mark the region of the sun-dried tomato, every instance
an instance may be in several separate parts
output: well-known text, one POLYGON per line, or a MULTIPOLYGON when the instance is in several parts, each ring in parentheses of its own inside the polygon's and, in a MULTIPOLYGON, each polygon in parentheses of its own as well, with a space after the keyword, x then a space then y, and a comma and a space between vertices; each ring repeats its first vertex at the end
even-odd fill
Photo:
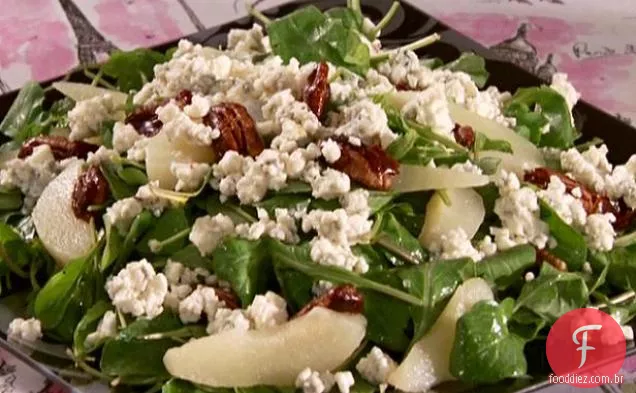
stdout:
POLYGON ((223 288, 216 286, 214 288, 215 294, 219 300, 224 302, 226 308, 232 309, 236 309, 240 308, 240 301, 237 295, 230 289, 223 288))
POLYGON ((24 158, 30 156, 35 148, 42 145, 48 145, 51 149, 52 153, 56 160, 60 160, 72 157, 76 157, 84 159, 87 157, 89 152, 95 152, 100 147, 97 145, 88 143, 81 141, 72 141, 65 137, 49 135, 47 136, 38 136, 30 139, 23 144, 20 149, 18 155, 19 158, 24 158))
MULTIPOLYGON (((157 108, 166 104, 171 100, 167 99, 161 102, 157 105, 149 105, 138 107, 125 119, 125 123, 133 126, 138 134, 148 137, 152 137, 159 133, 163 125, 156 113, 157 108)), ((187 105, 190 105, 192 101, 192 92, 188 90, 183 90, 174 98, 177 105, 182 109, 187 105)))
POLYGON ((100 205, 106 202, 110 192, 108 183, 98 166, 91 166, 79 176, 74 185, 72 196, 72 208, 75 216, 80 219, 88 222, 94 214, 88 211, 88 207, 94 205, 100 205))
POLYGON ((345 173, 352 179, 372 189, 385 190, 390 188, 394 177, 399 173, 399 163, 391 157, 378 145, 364 146, 366 145, 354 145, 344 138, 334 138, 339 147, 341 154, 339 159, 332 163, 327 164, 333 168, 345 173))
POLYGON ((475 133, 472 127, 467 125, 463 126, 456 124, 453 130, 453 134, 455 139, 457 143, 469 149, 473 148, 475 141, 475 133))
POLYGON ((218 156, 222 157, 225 152, 229 150, 236 151, 243 155, 248 155, 254 157, 258 156, 264 149, 264 144, 256 129, 255 123, 245 107, 241 104, 228 102, 212 106, 208 114, 204 119, 204 123, 219 130, 220 136, 213 141, 213 146, 218 156))
POLYGON ((331 94, 330 88, 328 80, 329 67, 326 62, 322 62, 317 65, 315 70, 310 74, 303 92, 303 100, 308 105, 311 110, 319 119, 323 117, 326 107, 329 102, 331 94))
POLYGON ((364 300, 363 296, 353 285, 345 284, 331 289, 323 295, 313 300, 302 308, 295 316, 298 317, 306 314, 314 308, 319 307, 328 308, 338 312, 359 314, 363 312, 364 308, 364 300))

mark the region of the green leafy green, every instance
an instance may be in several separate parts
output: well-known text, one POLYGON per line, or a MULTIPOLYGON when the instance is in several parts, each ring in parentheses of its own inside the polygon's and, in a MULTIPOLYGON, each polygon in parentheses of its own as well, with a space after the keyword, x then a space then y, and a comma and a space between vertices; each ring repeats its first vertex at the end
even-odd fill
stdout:
POLYGON ((449 70, 455 72, 463 72, 469 75, 473 81, 479 88, 483 88, 488 80, 489 74, 487 70, 484 58, 473 53, 467 52, 461 54, 459 58, 440 67, 440 68, 449 70))
POLYGON ((334 18, 324 14, 314 6, 307 6, 291 13, 267 25, 267 29, 273 53, 280 56, 287 63, 293 56, 302 64, 314 61, 327 61, 338 66, 344 67, 359 74, 365 74, 370 66, 370 52, 359 32, 350 28, 352 19, 340 17, 334 18))
POLYGON ((406 261, 418 264, 425 260, 425 252, 422 248, 418 240, 404 227, 400 223, 394 215, 390 213, 384 213, 379 219, 381 223, 380 229, 374 240, 376 244, 382 247, 387 259, 397 266, 402 265, 406 261))
POLYGON ((45 117, 45 113, 42 106, 44 99, 44 91, 40 85, 36 82, 28 82, 22 88, 0 124, 0 132, 11 139, 18 144, 23 142, 31 137, 39 135, 43 130, 42 123, 45 117))
POLYGON ((109 188, 114 198, 118 200, 134 196, 139 186, 147 183, 147 176, 142 170, 135 166, 128 164, 124 161, 108 161, 102 163, 100 167, 101 171, 109 184, 109 188))
POLYGON ((186 238, 182 236, 178 236, 174 241, 170 241, 163 245, 160 250, 153 252, 148 245, 151 240, 162 242, 182 233, 188 229, 190 225, 183 208, 173 208, 165 211, 162 214, 156 221, 150 230, 146 232, 137 245, 136 249, 140 254, 145 255, 157 254, 158 255, 170 255, 180 250, 185 246, 186 238))
POLYGON ((0 212, 9 211, 15 211, 21 208, 23 201, 21 192, 17 189, 8 189, 0 188, 0 212))
POLYGON ((310 195, 298 194, 277 194, 258 203, 257 206, 266 210, 270 217, 275 217, 275 211, 277 208, 292 209, 300 209, 309 207, 309 206, 312 201, 310 195))
POLYGON ((606 281, 614 287, 624 290, 632 290, 636 289, 636 245, 632 245, 627 247, 619 247, 607 252, 591 252, 590 262, 595 272, 607 269, 606 281))
POLYGON ((154 76, 154 66, 168 60, 165 54, 148 49, 141 48, 130 51, 118 51, 111 53, 108 61, 101 67, 101 71, 106 75, 116 80, 118 88, 122 91, 127 93, 132 90, 139 90, 146 82, 151 80, 154 76))
MULTIPOLYGON (((115 270, 127 262, 130 255, 131 255, 139 241, 150 228, 156 223, 157 219, 149 210, 143 210, 139 215, 135 217, 128 232, 124 238, 121 246, 118 250, 115 262, 115 270)), ((102 270, 106 269, 108 266, 101 265, 102 270)))
POLYGON ((301 272, 315 279, 319 279, 333 282, 343 284, 347 283, 363 289, 367 289, 382 293, 411 304, 418 305, 423 304, 421 300, 414 296, 405 292, 396 289, 390 286, 382 284, 352 272, 337 267, 320 265, 313 262, 310 256, 309 244, 295 245, 292 246, 284 244, 276 240, 270 239, 268 246, 271 253, 272 259, 274 266, 281 266, 301 272))
POLYGON ((265 293, 274 279, 274 273, 270 258, 266 239, 255 241, 236 238, 230 238, 214 251, 212 258, 215 272, 218 278, 229 282, 244 306, 249 305, 257 293, 265 293))
POLYGON ((256 222, 256 213, 254 209, 247 206, 240 206, 232 200, 228 200, 221 202, 218 194, 213 194, 197 201, 197 206, 205 210, 210 215, 223 214, 229 216, 235 224, 244 223, 252 223, 256 222))
POLYGON ((564 97, 548 86, 539 87, 520 88, 506 105, 504 112, 506 116, 517 118, 516 130, 539 146, 552 147, 564 149, 572 146, 578 135, 572 123, 569 107, 564 97), (548 132, 543 133, 543 127, 549 127, 548 132))
POLYGON ((581 270, 583 265, 586 261, 588 248, 584 236, 562 220, 554 210, 540 198, 539 202, 541 211, 540 210, 541 219, 548 224, 550 232, 550 236, 554 238, 557 243, 556 247, 550 249, 550 253, 568 263, 568 269, 572 271, 581 270))
POLYGON ((504 140, 497 140, 491 139, 482 133, 478 132, 475 135, 475 141, 473 149, 476 154, 482 151, 499 151, 509 153, 513 153, 512 147, 508 141, 504 140))
POLYGON ((495 284, 499 290, 504 290, 516 282, 520 282, 523 278, 523 273, 534 265, 536 260, 536 253, 534 247, 527 245, 521 245, 507 250, 501 251, 480 261, 476 266, 477 275, 495 284))
POLYGON ((214 388, 208 387, 198 386, 186 381, 178 379, 171 379, 162 386, 162 393, 235 393, 235 389, 229 388, 214 388))
POLYGON ((89 346, 87 346, 86 339, 89 334, 94 332, 105 313, 113 308, 109 302, 103 301, 99 301, 89 309, 80 321, 75 329, 73 337, 73 356, 77 359, 81 359, 86 355, 98 348, 107 339, 104 339, 89 346))
POLYGON ((526 308, 539 316, 551 324, 555 322, 560 316, 571 310, 582 307, 587 301, 589 294, 587 286, 583 277, 577 274, 557 271, 548 264, 543 264, 539 276, 535 279, 525 283, 517 300, 515 311, 522 308, 526 308))
POLYGON ((524 376, 527 370, 527 363, 524 354, 525 339, 510 332, 508 325, 514 306, 514 299, 508 298, 498 304, 493 301, 476 303, 472 309, 462 316, 457 323, 454 344, 450 359, 450 372, 457 378, 462 381, 474 383, 492 383, 500 381, 506 378, 516 378, 524 376))

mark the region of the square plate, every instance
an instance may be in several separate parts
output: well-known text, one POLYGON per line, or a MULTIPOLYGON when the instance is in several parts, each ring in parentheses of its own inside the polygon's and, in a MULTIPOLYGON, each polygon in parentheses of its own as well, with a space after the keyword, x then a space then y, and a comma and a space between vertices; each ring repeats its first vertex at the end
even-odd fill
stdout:
MULTIPOLYGON (((441 35, 441 40, 417 52, 419 56, 437 57, 446 62, 454 60, 463 52, 471 51, 484 57, 487 62, 486 67, 490 74, 488 86, 493 85, 504 91, 514 92, 517 88, 542 85, 546 82, 534 75, 510 63, 500 60, 488 49, 444 24, 407 2, 402 1, 402 6, 391 23, 383 30, 381 39, 384 47, 394 47, 406 44, 435 32, 441 35)), ((574 109, 575 121, 584 141, 597 137, 602 138, 609 147, 609 160, 615 163, 624 162, 632 155, 636 153, 636 146, 625 143, 636 135, 636 129, 611 115, 589 104, 583 100, 578 103, 574 109)), ((521 393, 540 392, 563 393, 577 390, 565 385, 549 385, 546 380, 542 378, 507 381, 497 385, 473 387, 455 383, 446 384, 434 390, 439 393, 472 392, 491 392, 496 393, 517 392, 521 393)), ((233 28, 250 28, 254 21, 251 17, 247 17, 184 37, 201 45, 216 47, 225 45, 227 34, 233 28)), ((344 6, 345 0, 322 0, 318 1, 297 1, 264 11, 267 16, 274 18, 285 15, 305 5, 311 4, 323 10, 338 6, 344 6)), ((393 0, 363 0, 363 13, 374 20, 379 20, 389 9, 393 0)), ((542 375, 549 372, 543 346, 539 344, 527 350, 537 355, 528 367, 542 375)), ((0 119, 6 114, 17 93, 17 91, 0 97, 0 119)), ((587 390, 590 392, 616 392, 621 391, 615 386, 606 386, 587 390)), ((71 75, 70 81, 88 81, 80 71, 71 75)), ((636 365, 636 347, 628 348, 628 355, 633 355, 626 363, 630 361, 636 365)), ((156 47, 157 50, 165 50, 175 46, 177 41, 156 47)), ((636 367, 628 372, 636 371, 636 367)))

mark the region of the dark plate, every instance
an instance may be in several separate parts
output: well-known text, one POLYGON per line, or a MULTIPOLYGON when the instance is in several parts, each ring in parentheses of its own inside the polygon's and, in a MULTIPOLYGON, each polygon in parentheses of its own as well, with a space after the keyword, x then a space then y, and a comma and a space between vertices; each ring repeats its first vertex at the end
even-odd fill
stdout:
MULTIPOLYGON (((472 51, 487 59, 487 68, 490 73, 488 84, 496 86, 501 90, 514 92, 519 87, 537 86, 546 83, 534 75, 510 63, 500 60, 488 49, 442 23, 410 4, 402 1, 402 6, 393 21, 383 30, 382 40, 384 47, 393 47, 403 45, 436 32, 441 34, 442 40, 417 52, 420 56, 437 57, 446 62, 453 60, 466 51, 472 51)), ((581 141, 589 140, 595 137, 601 137, 609 147, 609 159, 615 163, 624 163, 636 150, 636 144, 630 143, 636 135, 636 129, 584 101, 579 101, 574 110, 577 127, 583 134, 581 141)), ((440 393, 471 392, 490 392, 497 393, 516 392, 525 393, 542 391, 549 389, 553 393, 571 391, 564 386, 550 385, 543 378, 510 381, 492 386, 471 387, 459 384, 447 384, 434 390, 440 393)), ((193 34, 187 38, 194 42, 207 46, 217 47, 225 44, 228 31, 234 28, 249 28, 255 21, 251 18, 246 17, 230 23, 193 34)), ((286 14, 306 4, 311 4, 323 9, 345 5, 345 0, 321 0, 319 1, 298 1, 265 11, 265 15, 275 18, 286 14)), ((534 347, 528 349, 530 362, 529 369, 536 375, 546 375, 549 371, 542 344, 538 343, 534 347)), ((393 0, 362 0, 364 13, 375 21, 379 20, 390 7, 393 0)), ((0 118, 5 115, 16 95, 15 92, 0 97, 0 118)), ((71 76, 70 80, 79 81, 87 81, 82 72, 77 72, 71 76)), ((588 392, 619 391, 614 387, 587 389, 588 392)), ((157 47, 158 50, 165 50, 176 45, 176 41, 157 47)), ((629 348, 628 354, 636 354, 636 348, 629 348)))

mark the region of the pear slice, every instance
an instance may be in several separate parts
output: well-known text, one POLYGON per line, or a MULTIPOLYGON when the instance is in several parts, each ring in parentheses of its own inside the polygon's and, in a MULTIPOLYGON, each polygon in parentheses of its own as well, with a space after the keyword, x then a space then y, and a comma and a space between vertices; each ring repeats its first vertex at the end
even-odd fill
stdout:
POLYGON ((392 189, 398 192, 409 192, 457 188, 470 188, 482 186, 488 184, 490 180, 488 176, 469 172, 462 172, 443 167, 436 168, 427 166, 405 165, 401 165, 399 170, 400 172, 393 185, 392 189))
POLYGON ((76 217, 72 209, 72 195, 75 182, 82 170, 82 163, 78 161, 69 165, 58 177, 51 181, 43 191, 32 212, 32 217, 36 231, 44 247, 59 264, 64 265, 69 261, 83 256, 89 252, 96 243, 96 233, 93 221, 87 222, 76 217))
POLYGON ((53 83, 52 86, 61 93, 77 102, 108 94, 112 96, 114 101, 117 106, 121 106, 125 105, 128 96, 124 93, 98 87, 87 84, 62 81, 53 83))
POLYGON ((470 240, 473 237, 479 228, 483 221, 485 216, 485 210, 482 198, 477 192, 469 188, 463 189, 446 189, 445 193, 449 200, 450 205, 447 204, 439 193, 435 193, 429 201, 426 207, 426 213, 424 223, 419 238, 420 243, 426 248, 430 248, 431 244, 440 238, 439 236, 452 230, 462 228, 470 240))
POLYGON ((169 349, 163 359, 165 367, 171 375, 188 381, 213 387, 245 387, 261 385, 278 386, 293 386, 298 373, 307 367, 323 371, 335 369, 347 360, 361 344, 366 334, 366 320, 363 315, 341 313, 317 306, 307 314, 281 325, 267 329, 243 331, 232 330, 193 340, 180 347, 169 349))
POLYGON ((454 379, 449 370, 450 356, 454 343, 457 321, 478 302, 484 300, 490 300, 494 298, 493 293, 487 282, 480 278, 472 278, 462 284, 453 295, 442 313, 427 334, 419 341, 413 347, 399 366, 389 377, 389 383, 399 390, 407 392, 425 392, 437 384, 454 379))
POLYGON ((178 138, 171 141, 164 132, 161 132, 150 139, 146 148, 146 169, 149 181, 158 181, 160 188, 171 190, 176 186, 177 179, 170 169, 171 162, 202 162, 209 163, 213 162, 215 157, 214 150, 210 147, 197 145, 190 142, 184 138, 178 138))

